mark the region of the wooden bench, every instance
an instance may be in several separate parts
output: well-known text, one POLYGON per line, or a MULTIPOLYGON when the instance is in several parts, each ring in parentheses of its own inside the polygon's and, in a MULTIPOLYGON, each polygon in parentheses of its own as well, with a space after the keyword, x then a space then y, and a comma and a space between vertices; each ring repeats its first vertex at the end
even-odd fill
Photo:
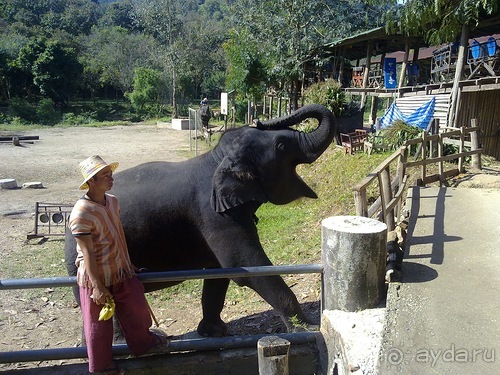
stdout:
POLYGON ((352 154, 357 151, 363 151, 364 147, 364 143, 367 138, 367 131, 362 129, 357 129, 351 133, 340 133, 340 140, 345 154, 352 154))

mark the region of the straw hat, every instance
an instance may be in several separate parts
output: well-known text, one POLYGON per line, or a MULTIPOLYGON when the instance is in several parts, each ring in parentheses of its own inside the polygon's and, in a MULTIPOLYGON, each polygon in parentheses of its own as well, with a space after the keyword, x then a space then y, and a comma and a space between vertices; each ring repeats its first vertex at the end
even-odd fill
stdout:
POLYGON ((78 189, 85 190, 89 188, 87 183, 92 177, 104 168, 109 166, 113 172, 117 168, 119 164, 115 162, 108 164, 98 155, 94 155, 82 161, 79 165, 80 171, 84 178, 84 180, 78 189))

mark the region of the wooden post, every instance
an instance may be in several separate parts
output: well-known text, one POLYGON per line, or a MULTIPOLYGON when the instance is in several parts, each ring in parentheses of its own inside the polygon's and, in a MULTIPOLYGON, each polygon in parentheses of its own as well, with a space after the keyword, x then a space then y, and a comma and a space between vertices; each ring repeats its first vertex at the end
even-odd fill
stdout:
MULTIPOLYGON (((435 118, 431 119, 430 130, 431 135, 434 135, 439 133, 439 119, 435 118)), ((430 149, 429 156, 432 158, 436 157, 436 152, 437 150, 436 143, 433 139, 430 142, 430 149)))
MULTIPOLYGON (((396 172, 398 185, 396 189, 395 188, 396 192, 403 183, 406 172, 406 168, 405 166, 407 162, 408 156, 408 151, 409 151, 407 146, 401 146, 400 149, 400 155, 398 161, 396 172)), ((396 219, 400 218, 401 212, 401 201, 400 199, 397 205, 396 204, 395 215, 396 219)))
POLYGON ((357 216, 335 216, 322 220, 322 262, 324 266, 322 297, 322 310, 333 310, 356 311, 375 307, 385 297, 385 278, 386 256, 387 226, 378 220, 357 216))
MULTIPOLYGON (((366 63, 364 70, 364 72, 362 88, 366 88, 368 85, 369 76, 371 61, 372 48, 373 48, 372 44, 369 40, 367 48, 366 63)), ((364 91, 361 96, 361 99, 360 108, 363 112, 366 104, 366 94, 364 91)))
POLYGON ((345 52, 345 48, 342 48, 340 54, 340 58, 341 58, 339 70, 338 82, 339 82, 341 87, 343 87, 342 81, 343 81, 344 72, 345 62, 345 58, 344 54, 345 52))
MULTIPOLYGON (((463 126, 461 127, 460 128, 460 135, 459 152, 460 154, 463 153, 464 149, 465 136, 464 131, 465 130, 463 126)), ((458 169, 460 173, 463 173, 465 171, 464 164, 464 158, 462 155, 458 160, 458 169)))
POLYGON ((372 96, 372 99, 370 113, 370 125, 374 125, 376 121, 377 116, 377 110, 378 106, 379 98, 378 96, 372 96))
MULTIPOLYGON (((480 147, 478 133, 477 131, 472 131, 474 132, 470 132, 471 140, 471 151, 474 151, 479 149, 480 147)), ((480 170, 482 169, 481 158, 481 153, 477 153, 472 155, 472 169, 475 170, 480 170)), ((476 127, 477 125, 477 119, 473 118, 475 119, 471 119, 471 127, 476 127)))
POLYGON ((354 195, 356 214, 358 216, 368 217, 368 211, 367 198, 366 189, 367 188, 363 187, 359 190, 354 190, 354 195))
POLYGON ((258 340, 258 355, 259 375, 289 375, 289 361, 288 357, 290 344, 288 340, 275 336, 267 336, 258 340))
POLYGON ((274 95, 272 95, 270 99, 269 109, 269 113, 270 117, 268 118, 272 119, 273 117, 273 109, 274 99, 274 95))
POLYGON ((382 215, 383 219, 387 226, 387 229, 390 231, 394 230, 395 224, 394 214, 393 210, 388 211, 387 207, 392 199, 392 192, 389 165, 387 165, 378 175, 379 186, 381 193, 382 215))
POLYGON ((404 58, 401 66, 401 70, 399 80, 398 88, 400 88, 404 86, 404 81, 406 77, 406 72, 408 61, 410 47, 409 46, 409 42, 407 39, 405 42, 405 49, 404 58))
MULTIPOLYGON (((440 134, 438 142, 438 157, 440 160, 444 155, 444 138, 442 134, 440 134)), ((442 187, 445 179, 444 176, 443 162, 441 159, 439 163, 438 166, 439 177, 440 183, 440 187, 442 187)))
POLYGON ((458 109, 459 105, 458 101, 459 97, 460 83, 463 74, 469 37, 470 31, 469 25, 463 24, 461 34, 459 50, 456 65, 455 75, 451 95, 451 101, 448 116, 448 121, 447 126, 451 127, 455 127, 455 118, 457 108, 458 109))
POLYGON ((338 58, 337 57, 339 53, 339 48, 335 48, 334 53, 333 60, 333 64, 332 77, 334 80, 337 73, 337 62, 338 58))
POLYGON ((426 186, 426 169, 427 149, 427 139, 426 135, 427 135, 426 131, 422 131, 422 144, 421 153, 422 163, 421 170, 422 186, 426 186))

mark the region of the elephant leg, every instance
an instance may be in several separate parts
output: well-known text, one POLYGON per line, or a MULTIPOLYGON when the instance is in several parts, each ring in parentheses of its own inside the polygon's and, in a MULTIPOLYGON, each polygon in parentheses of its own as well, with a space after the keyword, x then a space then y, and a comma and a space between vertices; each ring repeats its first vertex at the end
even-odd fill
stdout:
POLYGON ((229 279, 206 279, 203 284, 202 301, 203 318, 199 324, 197 330, 201 336, 220 337, 227 334, 227 326, 220 317, 221 312, 223 308, 226 294, 229 284, 229 279))
POLYGON ((319 324, 319 319, 312 318, 305 315, 295 295, 280 276, 268 276, 264 277, 242 278, 233 280, 240 286, 248 286, 254 290, 265 300, 271 305, 280 316, 289 332, 302 329, 297 324, 301 325, 303 324, 308 325, 310 329, 319 324))

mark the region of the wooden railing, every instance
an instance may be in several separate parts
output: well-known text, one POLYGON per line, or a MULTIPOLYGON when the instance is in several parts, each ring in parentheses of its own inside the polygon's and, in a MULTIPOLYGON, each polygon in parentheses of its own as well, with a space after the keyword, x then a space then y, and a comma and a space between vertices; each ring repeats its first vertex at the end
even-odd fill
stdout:
POLYGON ((356 211, 356 215, 379 219, 388 225, 388 230, 392 231, 400 220, 403 194, 406 190, 408 179, 407 168, 420 166, 420 176, 417 180, 417 185, 424 186, 429 183, 439 181, 441 185, 446 179, 464 172, 464 158, 472 156, 472 168, 481 169, 480 156, 482 151, 479 147, 478 136, 479 127, 475 126, 476 120, 472 119, 472 127, 452 128, 442 128, 444 132, 432 135, 422 132, 422 137, 408 141, 357 184, 353 188, 356 211), (369 188, 378 189, 378 196, 373 204, 369 205, 367 193, 369 188), (458 146, 458 152, 450 155, 444 155, 444 144, 452 144, 458 146), (408 161, 409 149, 414 146, 418 147, 416 157, 420 160, 408 161), (452 161, 458 159, 458 167, 444 171, 444 162, 452 161), (438 173, 431 175, 427 175, 427 166, 438 163, 438 173), (469 147, 471 151, 465 151, 463 147, 469 147), (378 183, 378 188, 370 185, 378 183), (465 140, 470 134, 470 141, 465 140))

